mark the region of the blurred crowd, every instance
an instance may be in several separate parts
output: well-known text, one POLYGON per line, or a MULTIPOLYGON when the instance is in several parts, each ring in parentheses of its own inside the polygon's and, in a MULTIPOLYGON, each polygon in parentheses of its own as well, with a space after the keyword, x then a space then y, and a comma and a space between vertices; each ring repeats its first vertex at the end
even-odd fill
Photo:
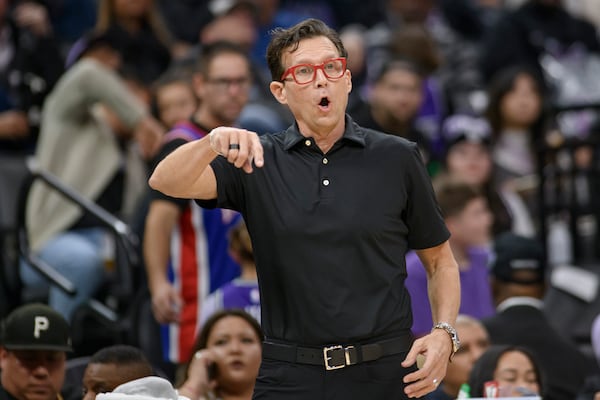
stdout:
MULTIPOLYGON (((112 231, 99 218, 38 181, 29 188, 23 222, 29 251, 71 281, 78 290, 74 296, 49 283, 29 258, 0 268, 17 270, 19 303, 42 301, 57 311, 70 327, 74 342, 56 349, 44 342, 39 350, 71 351, 69 359, 85 358, 86 366, 66 381, 84 387, 85 398, 157 372, 194 400, 209 392, 221 398, 248 398, 260 358, 260 302, 251 242, 241 216, 228 210, 204 210, 192 201, 172 198, 149 189, 146 180, 157 163, 180 145, 205 136, 215 127, 235 125, 268 136, 294 123, 291 113, 274 99, 269 90, 270 76, 265 57, 270 31, 311 18, 320 18, 339 32, 347 51, 353 86, 346 113, 361 126, 416 141, 431 177, 442 214, 452 235, 449 241, 460 268, 462 301, 457 328, 464 344, 432 399, 455 399, 462 390, 481 398, 485 382, 496 381, 509 396, 540 395, 548 399, 592 399, 600 389, 600 329, 593 322, 600 309, 589 311, 597 297, 600 249, 597 228, 600 209, 598 142, 600 127, 600 8, 595 0, 242 0, 0 0, 0 158, 33 157, 42 169, 130 226, 136 238, 137 265, 128 265, 112 231), (107 310, 132 330, 142 324, 157 341, 101 335, 107 310), (106 373, 99 364, 134 365, 133 373, 124 372, 108 386, 95 382, 106 373), (130 284, 124 294, 111 292, 123 269, 129 269, 130 284), (228 352, 236 353, 239 371, 222 361, 228 352), (104 314, 88 304, 102 302, 104 314), (214 364, 220 366, 220 378, 215 378, 214 364)), ((426 334, 432 327, 424 270, 415 253, 408 253, 406 285, 412 297, 414 335, 426 334)), ((2 342, 2 388, 11 369, 10 350, 21 351, 18 344, 2 342)), ((52 361, 65 372, 63 353, 52 361)), ((50 400, 63 385, 58 376, 50 400)))

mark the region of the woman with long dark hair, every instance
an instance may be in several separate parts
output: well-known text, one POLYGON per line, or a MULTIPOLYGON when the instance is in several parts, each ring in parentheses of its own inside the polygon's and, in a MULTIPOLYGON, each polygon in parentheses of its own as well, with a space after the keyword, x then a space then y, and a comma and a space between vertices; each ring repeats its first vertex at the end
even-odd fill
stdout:
POLYGON ((500 397, 519 397, 542 396, 543 390, 542 371, 533 354, 527 348, 509 345, 493 345, 475 362, 469 380, 471 391, 471 397, 490 397, 485 395, 485 387, 487 382, 494 382, 497 386, 500 397))
POLYGON ((216 399, 220 400, 251 399, 261 360, 263 334, 260 326, 254 318, 242 310, 233 309, 218 312, 212 315, 205 323, 197 338, 186 374, 186 379, 179 389, 179 393, 193 400, 216 399))

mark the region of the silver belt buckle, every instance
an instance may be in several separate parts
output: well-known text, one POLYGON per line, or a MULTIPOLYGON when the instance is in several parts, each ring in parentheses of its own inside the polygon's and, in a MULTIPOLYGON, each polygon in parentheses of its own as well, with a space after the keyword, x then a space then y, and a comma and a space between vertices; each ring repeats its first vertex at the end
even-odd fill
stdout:
POLYGON ((344 368, 346 365, 346 360, 347 356, 344 351, 344 348, 340 345, 336 345, 334 346, 324 347, 323 350, 324 361, 326 370, 334 370, 344 368), (342 363, 339 363, 334 365, 330 365, 330 361, 333 359, 333 355, 329 354, 336 351, 340 351, 345 354, 342 359, 342 363))
POLYGON ((326 370, 333 370, 343 368, 349 365, 353 365, 357 361, 353 361, 351 356, 350 351, 354 350, 354 346, 344 347, 340 345, 336 345, 323 348, 323 353, 326 370), (329 362, 333 360, 334 356, 337 356, 335 361, 333 366, 329 362))

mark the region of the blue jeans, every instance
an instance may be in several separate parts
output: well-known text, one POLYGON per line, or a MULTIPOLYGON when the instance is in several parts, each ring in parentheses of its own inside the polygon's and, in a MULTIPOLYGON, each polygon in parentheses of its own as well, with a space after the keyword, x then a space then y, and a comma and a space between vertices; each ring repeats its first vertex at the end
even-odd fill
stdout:
POLYGON ((74 284, 77 291, 76 296, 71 296, 60 289, 51 285, 43 276, 23 260, 21 260, 20 271, 22 280, 26 290, 30 288, 37 291, 47 289, 49 290, 48 304, 70 321, 73 313, 78 306, 83 304, 94 295, 105 279, 105 266, 102 252, 105 236, 108 232, 102 228, 87 228, 76 230, 67 231, 57 235, 46 243, 38 254, 39 258, 55 269, 74 284))

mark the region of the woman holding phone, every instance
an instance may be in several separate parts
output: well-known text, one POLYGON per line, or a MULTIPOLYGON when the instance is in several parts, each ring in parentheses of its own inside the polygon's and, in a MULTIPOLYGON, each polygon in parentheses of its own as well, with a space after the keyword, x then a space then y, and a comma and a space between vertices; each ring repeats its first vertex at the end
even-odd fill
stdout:
POLYGON ((260 326, 254 318, 242 310, 233 309, 221 311, 214 314, 207 320, 199 334, 194 346, 193 355, 188 365, 185 382, 179 387, 179 394, 194 400, 234 400, 251 399, 261 360, 263 334, 260 326))

